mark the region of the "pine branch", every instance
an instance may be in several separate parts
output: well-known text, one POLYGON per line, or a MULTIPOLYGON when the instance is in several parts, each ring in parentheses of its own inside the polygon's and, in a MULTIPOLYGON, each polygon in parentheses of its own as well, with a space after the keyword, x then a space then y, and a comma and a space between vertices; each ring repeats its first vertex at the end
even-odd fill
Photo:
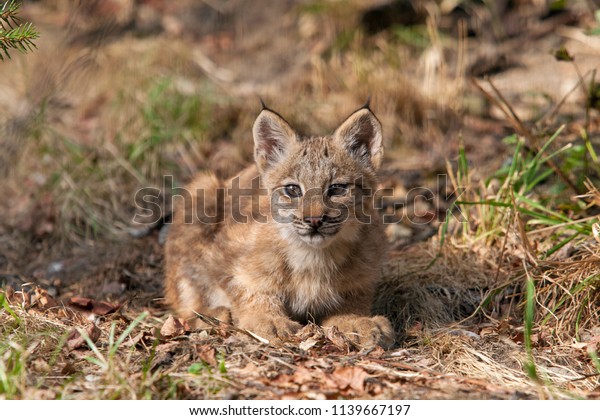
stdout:
POLYGON ((12 0, 8 1, 5 1, 0 9, 0 27, 2 30, 6 30, 5 24, 11 29, 15 26, 12 25, 19 25, 20 19, 17 15, 18 10, 21 5, 17 0, 12 0))
POLYGON ((0 60, 4 62, 4 56, 11 58, 8 50, 15 49, 24 53, 31 51, 36 47, 34 40, 38 38, 39 34, 32 23, 27 23, 21 24, 19 16, 17 14, 22 2, 18 0, 10 0, 1 3, 0 12, 0 60))

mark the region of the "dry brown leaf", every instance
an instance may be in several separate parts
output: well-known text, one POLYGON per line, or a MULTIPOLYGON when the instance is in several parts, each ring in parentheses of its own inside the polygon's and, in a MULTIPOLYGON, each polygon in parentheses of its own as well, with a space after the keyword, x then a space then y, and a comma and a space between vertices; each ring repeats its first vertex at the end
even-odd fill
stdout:
POLYGON ((362 393, 364 390, 365 379, 369 376, 366 371, 359 367, 353 366, 345 367, 338 368, 331 374, 331 378, 335 381, 340 389, 344 390, 349 388, 362 393))
POLYGON ((180 346, 180 344, 176 342, 166 342, 168 343, 160 344, 156 347, 156 351, 157 353, 161 352, 165 353, 166 352, 170 352, 175 351, 178 346, 180 346))
POLYGON ((32 299, 32 304, 37 303, 41 309, 45 309, 57 306, 57 302, 53 297, 49 295, 48 291, 37 286, 34 291, 34 295, 32 299))
MULTIPOLYGON (((66 345, 68 350, 71 351, 78 348, 86 346, 86 341, 84 337, 80 333, 77 329, 72 330, 67 339, 66 345)), ((91 323, 86 327, 84 331, 94 344, 100 337, 101 331, 95 324, 91 323)))
POLYGON ((339 330, 336 326, 332 326, 326 330, 326 337, 333 345, 339 349, 344 351, 348 351, 352 346, 347 337, 342 333, 339 330))
POLYGON ((270 383, 278 387, 279 388, 284 388, 297 387, 296 384, 293 379, 293 375, 285 374, 279 374, 274 378, 270 380, 270 383))
POLYGON ((217 366, 218 362, 216 358, 216 350, 212 345, 208 344, 202 345, 196 345, 196 350, 200 359, 206 363, 211 366, 217 366))
POLYGON ((369 352, 369 357, 374 358, 380 358, 385 354, 385 350, 380 346, 377 346, 369 352))
POLYGON ((303 366, 299 366, 296 370, 293 375, 293 381, 298 384, 301 385, 306 383, 309 382, 315 381, 315 379, 314 375, 316 371, 311 369, 308 369, 303 366))
POLYGON ((313 338, 309 338, 303 341, 299 344, 299 348, 303 350, 303 351, 307 351, 311 348, 315 346, 318 342, 319 341, 313 338))
POLYGON ((236 370, 236 374, 241 377, 244 378, 252 378, 258 376, 259 376, 259 370, 257 365, 256 364, 249 361, 245 366, 241 368, 236 370))
POLYGON ((166 338, 171 338, 185 334, 185 328, 183 324, 179 320, 175 318, 171 315, 167 318, 160 330, 161 337, 166 338))
POLYGON ((75 308, 82 310, 90 311, 95 314, 100 315, 106 315, 117 311, 120 307, 120 305, 110 303, 102 301, 97 301, 92 299, 81 297, 73 297, 69 299, 69 305, 75 308))

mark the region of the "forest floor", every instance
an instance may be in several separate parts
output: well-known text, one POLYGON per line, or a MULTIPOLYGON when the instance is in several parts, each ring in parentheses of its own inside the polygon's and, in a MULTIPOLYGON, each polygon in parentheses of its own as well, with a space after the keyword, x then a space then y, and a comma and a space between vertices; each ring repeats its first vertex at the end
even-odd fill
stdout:
POLYGON ((600 89, 594 80, 600 64, 600 14, 587 2, 498 2, 278 1, 106 0, 81 3, 58 0, 25 4, 22 18, 35 23, 42 34, 36 51, 0 63, 0 171, 5 179, 0 188, 0 320, 0 399, 529 399, 599 399, 600 287, 600 89), (394 348, 361 350, 339 332, 309 325, 284 345, 265 344, 233 326, 214 321, 212 327, 193 331, 172 316, 163 299, 163 234, 159 226, 132 223, 136 211, 135 192, 144 187, 158 187, 167 198, 173 185, 182 185, 198 171, 211 170, 226 178, 252 162, 252 122, 260 110, 259 96, 304 133, 328 133, 371 95, 371 107, 382 122, 387 143, 380 185, 394 191, 383 203, 392 223, 385 228, 392 250, 373 310, 391 318, 398 336, 394 348))

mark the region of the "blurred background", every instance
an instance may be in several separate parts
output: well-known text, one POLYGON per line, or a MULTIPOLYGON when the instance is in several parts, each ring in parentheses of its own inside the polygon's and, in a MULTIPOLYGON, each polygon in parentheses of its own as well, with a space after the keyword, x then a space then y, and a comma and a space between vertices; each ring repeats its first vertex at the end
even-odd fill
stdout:
MULTIPOLYGON (((178 0, 43 0, 23 2, 20 17, 35 24, 41 34, 35 51, 0 62, 0 212, 0 272, 4 285, 33 279, 59 294, 88 293, 103 297, 118 296, 125 289, 160 297, 162 255, 157 232, 141 230, 131 222, 136 210, 133 196, 142 187, 163 188, 163 175, 173 175, 176 185, 182 185, 198 171, 211 170, 224 177, 232 175, 252 161, 252 122, 260 110, 259 96, 306 135, 330 132, 370 96, 373 110, 383 123, 386 151, 381 186, 394 188, 390 212, 401 209, 424 221, 417 224, 404 221, 388 228, 389 238, 397 249, 436 234, 452 197, 453 185, 439 184, 438 175, 452 173, 457 166, 460 145, 474 169, 474 180, 483 180, 510 160, 512 143, 503 140, 517 131, 511 112, 537 136, 547 136, 566 123, 557 147, 573 141, 581 143, 581 128, 586 128, 592 142, 598 143, 598 99, 587 91, 600 64, 600 25, 593 1, 505 0, 396 0, 178 0), (490 78, 510 109, 502 111, 487 95, 498 96, 486 79, 490 78), (416 201, 405 197, 415 187, 428 188, 433 194, 416 201), (564 48, 576 61, 557 60, 555 52, 564 48)), ((575 175, 574 183, 582 184, 585 174, 575 175)))
POLYGON ((19 12, 22 22, 32 22, 40 33, 36 49, 25 54, 14 51, 0 63, 0 377, 0 398, 430 398, 599 398, 600 288, 600 84, 600 4, 592 0, 25 0, 19 12), (245 341, 226 325, 190 332, 170 316, 163 298, 162 223, 134 224, 136 190, 153 187, 168 197, 173 186, 184 186, 198 171, 213 171, 226 178, 252 162, 252 125, 261 108, 259 97, 304 134, 328 134, 371 96, 371 108, 383 124, 385 156, 380 175, 381 187, 394 192, 384 200, 391 251, 372 311, 389 317, 395 328, 398 349, 352 354, 347 340, 311 325, 285 350, 245 341), (330 378, 340 373, 343 386, 330 378))

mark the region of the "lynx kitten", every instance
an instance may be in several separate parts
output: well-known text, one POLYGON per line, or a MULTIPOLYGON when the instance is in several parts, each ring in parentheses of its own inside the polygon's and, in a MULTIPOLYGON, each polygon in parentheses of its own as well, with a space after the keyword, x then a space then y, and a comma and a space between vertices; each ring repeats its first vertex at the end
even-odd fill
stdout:
POLYGON ((381 125, 367 105, 350 115, 332 135, 320 137, 300 137, 280 115, 266 108, 262 110, 253 127, 256 165, 248 168, 232 179, 222 182, 211 175, 201 174, 187 187, 183 202, 178 201, 166 246, 166 299, 180 316, 196 323, 195 312, 206 314, 249 330, 267 339, 282 339, 296 332, 309 321, 327 327, 335 326, 362 347, 377 345, 390 346, 394 339, 390 322, 384 317, 370 315, 375 284, 379 279, 386 248, 386 239, 370 191, 376 187, 376 172, 383 158, 381 125))

